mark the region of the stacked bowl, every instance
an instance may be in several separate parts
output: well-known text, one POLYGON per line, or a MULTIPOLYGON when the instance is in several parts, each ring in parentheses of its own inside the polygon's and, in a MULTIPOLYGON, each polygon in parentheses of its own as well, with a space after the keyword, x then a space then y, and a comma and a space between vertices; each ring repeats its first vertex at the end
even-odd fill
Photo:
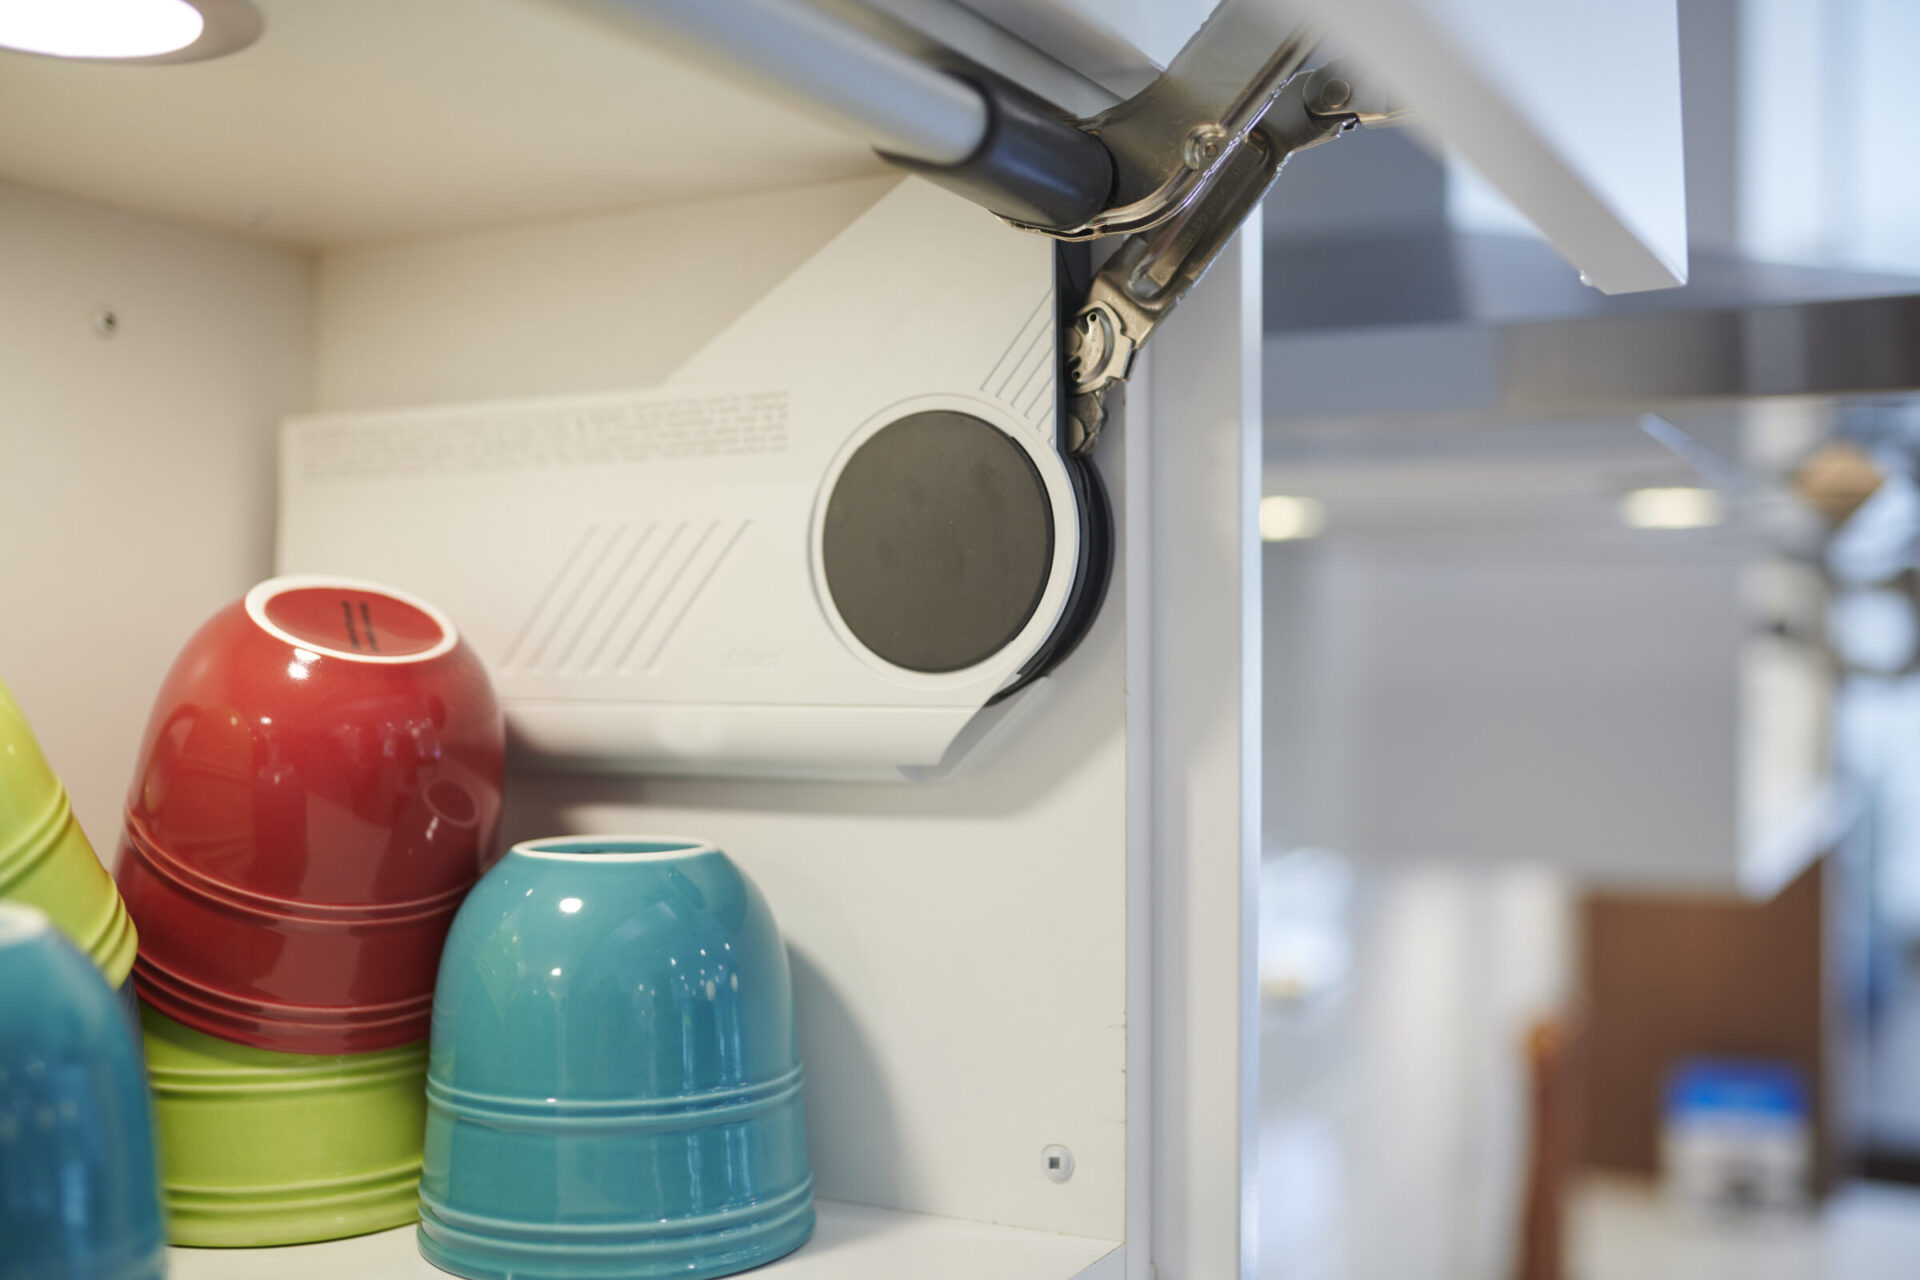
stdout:
POLYGON ((146 1007, 141 1010, 147 1061, 164 1162, 170 1225, 175 1242, 203 1246, 247 1246, 329 1239, 404 1224, 414 1218, 424 1116, 425 1049, 420 1043, 355 1055, 293 1055, 252 1048, 207 1036, 146 1007))
POLYGON ((501 714, 481 663, 438 609, 397 590, 347 578, 270 579, 218 613, 191 638, 167 675, 153 708, 130 789, 117 879, 141 936, 134 974, 146 1037, 173 1240, 184 1245, 266 1245, 321 1240, 411 1221, 420 1160, 427 1036, 441 945, 464 895, 490 863, 504 772, 501 714))
POLYGON ((66 790, 49 766, 24 715, 4 685, 0 683, 0 898, 35 906, 100 969, 112 987, 123 986, 134 963, 137 941, 134 926, 119 894, 74 817, 66 790))
POLYGON ((466 901, 448 939, 434 1005, 425 1167, 420 1189, 420 1252, 439 1268, 477 1280, 704 1280, 759 1266, 798 1248, 812 1232, 814 1216, 788 958, 772 915, 758 889, 722 851, 704 841, 653 837, 574 837, 517 844, 466 901))
POLYGON ((165 1254, 149 1109, 134 1032, 117 996, 94 965, 53 928, 44 912, 16 903, 0 903, 0 1275, 10 1280, 161 1280, 165 1254))

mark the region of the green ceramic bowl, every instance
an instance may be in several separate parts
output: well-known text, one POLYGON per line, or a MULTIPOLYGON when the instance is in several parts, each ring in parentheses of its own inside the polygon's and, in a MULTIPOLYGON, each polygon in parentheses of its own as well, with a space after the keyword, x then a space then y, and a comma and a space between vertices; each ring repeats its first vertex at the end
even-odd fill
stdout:
POLYGON ((37 907, 102 970, 111 986, 122 986, 133 964, 137 947, 136 931, 113 882, 73 816, 66 791, 49 766, 20 707, 0 683, 0 897, 37 907))
POLYGON ((222 1041, 186 1027, 143 1005, 141 1011, 171 1241, 184 1246, 245 1247, 315 1242, 391 1228, 415 1221, 425 1118, 426 1042, 370 1053, 340 1056, 283 1054, 222 1041))

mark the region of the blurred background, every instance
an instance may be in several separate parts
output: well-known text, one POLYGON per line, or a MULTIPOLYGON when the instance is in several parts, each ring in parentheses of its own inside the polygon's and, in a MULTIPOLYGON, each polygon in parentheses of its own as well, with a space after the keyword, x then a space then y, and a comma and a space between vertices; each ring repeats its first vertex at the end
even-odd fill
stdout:
POLYGON ((1464 165, 1387 131, 1296 156, 1266 208, 1265 813, 1262 918, 1261 1258, 1269 1280, 1429 1280, 1911 1276, 1920 1249, 1920 393, 1920 263, 1920 171, 1909 123, 1920 114, 1920 7, 1905 0, 1681 0, 1692 281, 1685 290, 1607 299, 1584 287, 1523 220, 1464 165))

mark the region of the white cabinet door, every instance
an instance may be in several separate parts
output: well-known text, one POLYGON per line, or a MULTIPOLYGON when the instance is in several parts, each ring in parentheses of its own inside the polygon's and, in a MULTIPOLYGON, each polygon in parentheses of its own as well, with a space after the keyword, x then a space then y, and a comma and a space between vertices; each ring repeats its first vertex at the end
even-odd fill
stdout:
POLYGON ((1576 0, 1292 0, 1415 109, 1418 129, 1455 147, 1521 210, 1592 285, 1612 294, 1682 285, 1688 276, 1676 0, 1616 0, 1600 6, 1576 0))
MULTIPOLYGON (((1684 284, 1687 267, 1676 0, 1305 0, 1258 0, 1285 16, 1312 22, 1415 108, 1415 129, 1458 150, 1521 210, 1592 285, 1611 294, 1684 284)), ((1128 93, 1169 59, 1208 11, 1203 0, 961 0, 969 7, 1108 87, 1128 93)))

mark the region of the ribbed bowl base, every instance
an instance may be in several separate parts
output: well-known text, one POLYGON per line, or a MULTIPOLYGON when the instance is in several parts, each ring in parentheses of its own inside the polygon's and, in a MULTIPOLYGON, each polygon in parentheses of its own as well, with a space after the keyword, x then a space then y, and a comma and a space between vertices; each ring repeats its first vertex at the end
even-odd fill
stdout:
POLYGON ((473 1280, 667 1280, 714 1280, 769 1263, 798 1249, 812 1234, 815 1218, 810 1193, 802 1203, 749 1229, 718 1232, 703 1236, 663 1233, 662 1238, 603 1243, 575 1238, 540 1244, 523 1239, 494 1240, 472 1230, 451 1227, 423 1203, 417 1244, 423 1257, 439 1269, 473 1280))
POLYGON ((341 1195, 318 1195, 301 1204, 249 1203, 245 1198, 169 1186, 166 1193, 169 1238, 172 1244, 189 1247, 244 1248, 311 1243, 361 1235, 407 1225, 417 1219, 417 1168, 382 1185, 341 1195))

